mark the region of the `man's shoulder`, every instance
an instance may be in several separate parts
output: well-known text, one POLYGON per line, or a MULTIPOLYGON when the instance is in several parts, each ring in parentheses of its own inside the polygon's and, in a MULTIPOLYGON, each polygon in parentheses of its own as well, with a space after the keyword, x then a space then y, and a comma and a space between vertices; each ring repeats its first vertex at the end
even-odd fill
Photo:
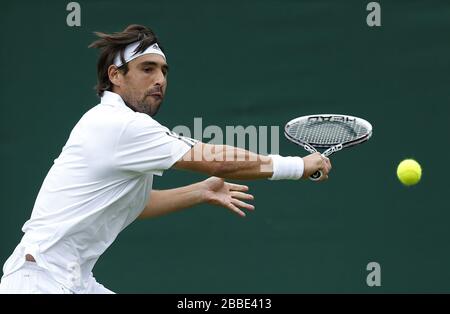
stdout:
POLYGON ((138 127, 163 127, 161 124, 150 116, 144 113, 134 113, 133 117, 127 121, 138 127))
POLYGON ((124 110, 118 110, 116 108, 100 104, 94 107, 84 114, 76 128, 79 127, 85 134, 87 133, 96 135, 105 134, 112 137, 117 136, 124 136, 126 137, 146 134, 165 133, 170 130, 164 126, 147 114, 124 110))
POLYGON ((84 125, 95 127, 110 128, 115 128, 120 127, 136 119, 132 112, 123 111, 113 107, 101 104, 98 104, 85 113, 79 121, 84 125))

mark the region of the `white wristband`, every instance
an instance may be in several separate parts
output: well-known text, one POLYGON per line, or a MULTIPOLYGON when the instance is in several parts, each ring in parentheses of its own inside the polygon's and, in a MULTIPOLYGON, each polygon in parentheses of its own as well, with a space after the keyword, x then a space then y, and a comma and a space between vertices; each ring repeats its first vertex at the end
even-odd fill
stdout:
POLYGON ((292 156, 285 157, 278 155, 268 155, 272 158, 273 168, 273 176, 268 180, 285 180, 283 179, 292 180, 296 180, 300 179, 303 175, 304 169, 304 160, 300 157, 290 157, 292 156))

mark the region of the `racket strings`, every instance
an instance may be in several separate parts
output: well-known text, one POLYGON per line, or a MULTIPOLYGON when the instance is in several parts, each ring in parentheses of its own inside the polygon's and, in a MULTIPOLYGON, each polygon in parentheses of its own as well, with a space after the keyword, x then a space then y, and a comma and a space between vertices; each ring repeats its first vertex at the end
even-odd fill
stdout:
POLYGON ((312 143, 322 145, 333 145, 345 142, 351 141, 367 133, 367 129, 363 126, 357 123, 346 123, 335 121, 313 121, 315 122, 295 123, 287 130, 290 136, 308 143, 312 143))

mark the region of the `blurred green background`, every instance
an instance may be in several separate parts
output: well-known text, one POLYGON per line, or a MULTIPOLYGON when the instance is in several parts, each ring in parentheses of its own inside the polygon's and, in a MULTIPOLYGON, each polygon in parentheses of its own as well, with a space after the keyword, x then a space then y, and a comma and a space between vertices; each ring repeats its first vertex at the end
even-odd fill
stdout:
MULTIPOLYGON (((20 228, 29 217, 39 188, 54 159, 58 156, 72 129, 83 113, 99 102, 95 94, 97 51, 86 48, 94 38, 92 31, 116 32, 131 24, 144 24, 156 32, 165 48, 170 66, 168 96, 156 120, 171 128, 179 124, 193 127, 193 117, 203 117, 203 125, 283 125, 293 117, 315 113, 343 113, 364 117, 374 125, 374 134, 371 142, 333 156, 333 171, 329 181, 323 184, 307 182, 248 182, 255 197, 256 211, 241 219, 222 208, 201 206, 170 216, 136 222, 127 228, 99 261, 94 271, 97 280, 114 291, 121 293, 219 293, 450 292, 450 208, 446 195, 449 191, 450 79, 450 1, 380 1, 382 27, 367 27, 367 1, 312 0, 308 1, 81 1, 81 27, 67 27, 67 1, 38 1, 2 2, 0 61, 1 159, 0 263, 4 262, 22 236, 20 228), (423 166, 423 180, 419 185, 407 188, 400 184, 395 175, 397 162, 409 157, 416 158, 423 166), (368 287, 366 265, 373 260, 381 265, 381 287, 368 287)), ((155 177, 154 188, 161 189, 184 185, 206 178, 192 173, 169 171, 162 177, 155 177)), ((306 154, 302 149, 286 141, 280 131, 280 152, 284 155, 306 154)))

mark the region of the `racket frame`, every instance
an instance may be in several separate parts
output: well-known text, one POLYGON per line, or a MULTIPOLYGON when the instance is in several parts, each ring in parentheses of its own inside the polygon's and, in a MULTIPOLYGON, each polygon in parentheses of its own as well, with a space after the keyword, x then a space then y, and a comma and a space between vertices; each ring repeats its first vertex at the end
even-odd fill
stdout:
MULTIPOLYGON (((372 135, 372 125, 367 121, 361 118, 347 115, 337 114, 318 114, 312 115, 302 116, 291 120, 285 125, 284 132, 286 138, 292 142, 302 147, 310 153, 314 153, 318 152, 317 148, 328 148, 320 154, 324 157, 327 157, 344 148, 350 147, 364 142, 368 140, 372 135), (345 121, 349 119, 354 120, 363 125, 368 131, 367 133, 356 138, 352 140, 336 144, 326 144, 310 143, 296 138, 292 136, 288 133, 288 130, 292 124, 296 123, 301 120, 308 120, 312 118, 319 118, 324 120, 328 119, 330 121, 345 121)), ((323 174, 321 170, 318 170, 317 172, 310 176, 310 180, 314 181, 318 181, 323 174)))
POLYGON ((345 148, 357 145, 366 141, 372 136, 372 125, 367 121, 361 118, 347 115, 337 114, 317 114, 315 115, 309 115, 300 117, 293 119, 286 123, 284 130, 285 137, 289 140, 303 147, 307 151, 311 153, 318 152, 317 148, 327 148, 322 154, 325 158, 332 154, 345 148), (288 129, 290 128, 292 124, 296 123, 301 120, 308 120, 312 118, 319 118, 319 117, 325 121, 327 120, 332 121, 342 121, 346 119, 356 120, 356 122, 360 123, 369 131, 365 134, 353 140, 332 145, 313 143, 309 143, 305 141, 295 138, 288 133, 288 129), (335 120, 331 120, 331 118, 338 118, 335 120))

